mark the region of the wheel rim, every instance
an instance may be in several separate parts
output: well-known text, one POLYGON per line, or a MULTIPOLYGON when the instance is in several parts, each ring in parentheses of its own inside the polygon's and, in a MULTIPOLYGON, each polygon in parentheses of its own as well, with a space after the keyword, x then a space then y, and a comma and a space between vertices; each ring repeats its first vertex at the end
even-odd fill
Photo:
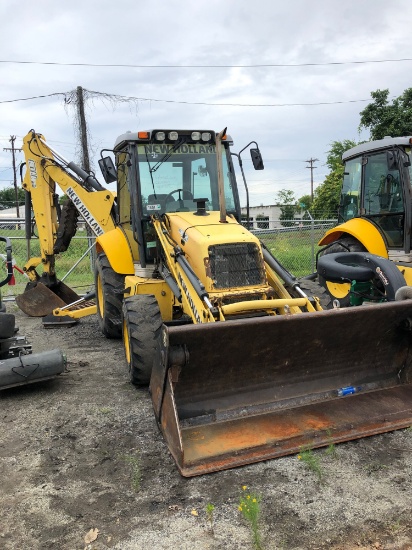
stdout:
POLYGON ((100 277, 98 273, 96 282, 97 284, 97 301, 99 313, 102 319, 104 316, 104 307, 103 290, 103 286, 100 277))
POLYGON ((328 281, 326 281, 326 286, 328 291, 334 298, 341 299, 345 298, 349 295, 350 289, 351 288, 349 283, 336 283, 328 281))
POLYGON ((123 341, 126 360, 127 363, 130 369, 131 360, 130 345, 129 335, 128 333, 126 320, 124 318, 123 323, 123 341))

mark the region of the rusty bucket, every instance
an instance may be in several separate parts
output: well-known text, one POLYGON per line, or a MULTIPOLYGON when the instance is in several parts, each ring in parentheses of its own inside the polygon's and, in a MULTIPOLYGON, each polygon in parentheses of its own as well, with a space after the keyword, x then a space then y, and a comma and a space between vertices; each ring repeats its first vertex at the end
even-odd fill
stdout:
POLYGON ((159 342, 151 380, 151 390, 155 416, 182 476, 193 476, 230 468, 298 452, 303 448, 314 448, 402 428, 412 425, 411 345, 412 341, 412 300, 352 308, 194 325, 163 327, 159 342))

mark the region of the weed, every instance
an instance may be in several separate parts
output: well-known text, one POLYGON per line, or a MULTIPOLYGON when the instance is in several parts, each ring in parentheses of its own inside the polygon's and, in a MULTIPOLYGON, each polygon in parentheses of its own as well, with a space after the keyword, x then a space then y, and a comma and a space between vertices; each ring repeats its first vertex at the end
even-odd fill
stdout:
POLYGON ((99 409, 98 410, 98 411, 100 414, 107 415, 111 413, 112 411, 112 409, 108 407, 103 407, 99 409))
POLYGON ((325 454, 330 457, 332 458, 336 458, 337 456, 336 446, 332 443, 330 443, 326 449, 325 454))
POLYGON ((394 523, 390 525, 390 529, 394 532, 399 532, 402 528, 400 521, 400 519, 397 519, 394 523))
POLYGON ((247 492, 247 486, 243 486, 242 489, 245 493, 241 496, 239 504, 238 509, 249 523, 252 531, 253 543, 256 550, 263 550, 259 529, 258 520, 259 520, 260 506, 261 499, 260 496, 247 492))
POLYGON ((125 455, 121 457, 124 461, 131 465, 132 471, 132 478, 131 485, 134 490, 137 491, 139 490, 141 481, 141 474, 140 461, 137 456, 129 455, 125 455))
POLYGON ((389 467, 377 461, 372 461, 372 462, 364 466, 364 468, 369 476, 376 472, 378 472, 387 468, 389 467))
POLYGON ((302 461, 307 467, 309 469, 315 473, 318 477, 321 482, 323 479, 323 473, 321 468, 320 461, 318 456, 314 454, 313 450, 311 448, 307 448, 301 450, 300 454, 298 455, 298 459, 302 461))
POLYGON ((205 508, 207 519, 211 533, 213 534, 214 532, 214 513, 215 507, 212 503, 208 503, 205 508))

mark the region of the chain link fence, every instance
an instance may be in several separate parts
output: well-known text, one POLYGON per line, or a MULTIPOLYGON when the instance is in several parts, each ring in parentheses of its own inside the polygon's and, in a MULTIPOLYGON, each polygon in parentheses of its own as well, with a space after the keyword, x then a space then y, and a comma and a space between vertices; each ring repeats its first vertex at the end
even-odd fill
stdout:
POLYGON ((249 228, 267 247, 275 258, 296 277, 301 277, 314 272, 316 268, 316 255, 320 248, 317 244, 327 230, 333 228, 337 223, 337 219, 327 219, 301 220, 291 219, 289 220, 267 220, 267 228, 273 227, 273 229, 262 228, 262 222, 259 220, 260 228, 255 221, 254 228, 249 228))
MULTIPOLYGON (((80 226, 67 251, 56 256, 56 271, 58 279, 62 280, 76 292, 80 295, 86 293, 93 288, 94 282, 94 237, 88 236, 84 228, 80 226)), ((0 221, 0 236, 10 238, 12 246, 12 254, 14 267, 12 280, 0 289, 3 300, 11 299, 24 292, 28 279, 27 275, 23 272, 23 267, 29 258, 40 257, 40 248, 39 241, 35 236, 27 242, 24 229, 24 219, 0 221)), ((0 281, 4 280, 7 274, 6 261, 6 244, 0 241, 0 281)), ((38 274, 42 274, 42 268, 40 264, 37 269, 38 274)))
MULTIPOLYGON (((315 270, 316 262, 316 254, 319 249, 317 243, 326 231, 336 225, 337 220, 292 220, 265 220, 265 225, 261 220, 258 227, 256 222, 250 229, 268 248, 275 257, 294 275, 298 277, 310 274, 315 270)), ((95 256, 94 237, 88 236, 86 230, 80 226, 67 251, 56 256, 56 270, 58 278, 64 282, 79 294, 84 294, 93 288, 94 280, 94 260, 95 256)), ((40 256, 40 246, 37 238, 26 241, 24 230, 24 220, 0 220, 0 236, 11 238, 14 267, 14 276, 11 282, 0 289, 3 299, 11 299, 23 292, 28 281, 27 277, 22 270, 28 258, 40 256)), ((5 262, 6 258, 5 243, 0 242, 0 280, 5 280, 7 272, 5 262)), ((41 273, 41 265, 37 271, 41 273)))

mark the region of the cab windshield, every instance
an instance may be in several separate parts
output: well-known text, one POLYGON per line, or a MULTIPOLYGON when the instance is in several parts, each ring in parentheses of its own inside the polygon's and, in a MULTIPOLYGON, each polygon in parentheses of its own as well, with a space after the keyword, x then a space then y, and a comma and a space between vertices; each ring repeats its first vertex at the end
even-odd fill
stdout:
MULTIPOLYGON (((144 215, 159 214, 170 212, 193 211, 197 209, 194 199, 206 199, 206 210, 219 210, 217 174, 217 162, 215 146, 198 144, 181 144, 175 151, 172 144, 139 144, 137 148, 138 156, 138 164, 143 210, 144 215)), ((225 149, 223 147, 222 154, 225 198, 227 212, 236 212, 236 203, 225 149)))

